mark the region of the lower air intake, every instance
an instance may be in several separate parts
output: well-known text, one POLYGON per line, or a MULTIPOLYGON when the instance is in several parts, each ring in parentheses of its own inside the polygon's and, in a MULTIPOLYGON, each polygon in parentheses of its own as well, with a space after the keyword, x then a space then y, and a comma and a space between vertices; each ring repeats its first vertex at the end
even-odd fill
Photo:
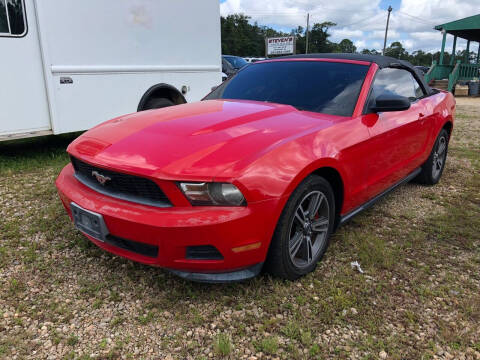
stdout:
POLYGON ((186 259, 193 260, 222 260, 223 258, 222 254, 213 246, 209 245, 203 245, 199 246, 188 246, 186 250, 186 259))
POLYGON ((133 252, 145 256, 155 258, 158 256, 158 247, 153 245, 148 244, 134 241, 125 239, 115 236, 109 234, 106 238, 105 242, 109 244, 131 252, 133 252))

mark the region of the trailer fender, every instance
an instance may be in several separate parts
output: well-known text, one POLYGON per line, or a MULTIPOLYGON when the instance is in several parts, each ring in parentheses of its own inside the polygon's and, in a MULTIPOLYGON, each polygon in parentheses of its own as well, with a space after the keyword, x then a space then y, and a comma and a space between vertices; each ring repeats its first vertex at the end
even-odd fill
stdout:
POLYGON ((153 108, 160 107, 164 107, 174 105, 183 104, 187 102, 185 98, 180 91, 170 84, 160 83, 150 87, 143 95, 137 107, 137 111, 141 111, 153 108), (153 104, 161 105, 159 106, 150 106, 153 104))

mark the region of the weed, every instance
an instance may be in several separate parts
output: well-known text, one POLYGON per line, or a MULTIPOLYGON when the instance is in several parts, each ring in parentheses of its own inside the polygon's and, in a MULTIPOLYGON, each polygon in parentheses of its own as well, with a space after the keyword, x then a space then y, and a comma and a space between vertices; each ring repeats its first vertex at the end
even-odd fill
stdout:
POLYGON ((222 333, 221 333, 217 335, 217 336, 214 343, 214 349, 216 354, 224 357, 228 355, 232 352, 232 346, 230 338, 226 334, 222 333))

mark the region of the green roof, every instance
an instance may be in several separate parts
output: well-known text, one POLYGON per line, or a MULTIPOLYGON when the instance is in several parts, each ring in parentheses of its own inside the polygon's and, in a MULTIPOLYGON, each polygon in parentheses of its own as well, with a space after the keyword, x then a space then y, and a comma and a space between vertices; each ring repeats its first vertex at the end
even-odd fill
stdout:
POLYGON ((440 31, 444 29, 448 33, 459 37, 467 40, 476 41, 480 41, 480 14, 479 14, 468 17, 443 24, 435 26, 435 29, 440 31))

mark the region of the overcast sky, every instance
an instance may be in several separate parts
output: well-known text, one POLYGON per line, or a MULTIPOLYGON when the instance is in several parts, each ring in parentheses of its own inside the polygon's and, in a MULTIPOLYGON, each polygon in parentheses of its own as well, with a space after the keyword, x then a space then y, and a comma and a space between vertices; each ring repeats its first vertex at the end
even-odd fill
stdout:
MULTIPOLYGON (((279 30, 287 31, 300 25, 306 27, 306 14, 310 12, 310 24, 318 22, 331 21, 338 24, 331 31, 333 41, 337 42, 345 38, 352 39, 359 50, 366 48, 374 48, 378 50, 382 48, 388 5, 392 6, 393 10, 391 15, 387 45, 394 41, 401 41, 404 47, 410 52, 420 49, 428 52, 440 50, 441 44, 441 32, 431 29, 436 25, 473 15, 480 13, 480 0, 220 0, 222 17, 234 13, 244 13, 260 24, 267 25, 279 30)), ((447 50, 451 51, 453 36, 447 35, 447 50)), ((458 40, 457 49, 464 49, 466 45, 466 40, 458 40)), ((474 43, 470 46, 472 51, 477 51, 479 43, 474 43)))

